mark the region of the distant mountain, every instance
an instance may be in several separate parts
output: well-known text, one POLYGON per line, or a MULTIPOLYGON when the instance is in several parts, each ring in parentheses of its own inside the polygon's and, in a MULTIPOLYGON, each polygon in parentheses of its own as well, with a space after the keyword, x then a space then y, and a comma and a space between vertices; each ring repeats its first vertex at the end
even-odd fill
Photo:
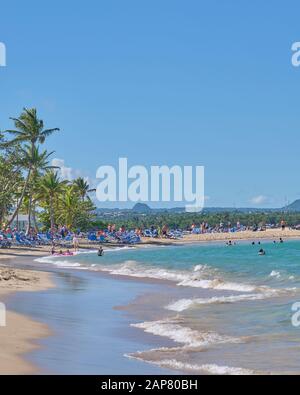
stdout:
POLYGON ((287 211, 300 212, 300 199, 297 200, 291 204, 285 207, 284 210, 287 211))
POLYGON ((152 210, 147 204, 143 203, 136 203, 132 209, 133 212, 140 213, 144 213, 146 214, 151 212, 152 210))

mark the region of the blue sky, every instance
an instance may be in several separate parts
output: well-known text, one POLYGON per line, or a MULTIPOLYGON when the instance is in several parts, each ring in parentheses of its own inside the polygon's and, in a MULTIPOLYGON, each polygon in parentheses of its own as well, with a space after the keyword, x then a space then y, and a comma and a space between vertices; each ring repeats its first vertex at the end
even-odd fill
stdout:
POLYGON ((24 106, 38 108, 40 115, 50 127, 60 127, 62 132, 50 138, 47 145, 73 172, 94 178, 98 166, 116 164, 119 157, 127 157, 131 165, 204 165, 206 169, 206 184, 207 206, 246 206, 281 207, 286 198, 291 201, 300 197, 300 185, 298 181, 300 130, 299 114, 300 104, 300 69, 291 66, 291 44, 300 40, 299 18, 300 6, 298 1, 271 1, 221 0, 107 1, 63 2, 55 0, 41 3, 31 0, 23 2, 1 0, 0 39, 7 46, 7 68, 0 68, 0 130, 10 127, 9 116, 17 116, 24 106))

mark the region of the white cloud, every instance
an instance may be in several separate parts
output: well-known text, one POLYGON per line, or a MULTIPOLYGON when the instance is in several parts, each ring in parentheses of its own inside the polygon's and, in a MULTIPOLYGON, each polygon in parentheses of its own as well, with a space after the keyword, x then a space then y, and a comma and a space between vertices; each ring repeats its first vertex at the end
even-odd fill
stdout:
POLYGON ((268 197, 267 197, 263 195, 259 195, 257 196, 256 196, 250 199, 250 203, 255 204, 253 205, 258 205, 263 204, 267 202, 268 202, 268 197))
POLYGON ((71 167, 67 167, 65 166, 65 162, 63 159, 55 158, 52 161, 52 166, 56 166, 60 168, 58 171, 62 179, 71 181, 74 177, 73 173, 73 169, 71 167))
POLYGON ((97 185, 97 180, 85 175, 81 170, 75 169, 71 167, 67 167, 65 164, 65 160, 64 159, 54 158, 51 163, 52 166, 56 166, 59 167, 58 172, 61 178, 61 179, 71 181, 77 178, 82 177, 89 185, 91 189, 96 187, 97 185))

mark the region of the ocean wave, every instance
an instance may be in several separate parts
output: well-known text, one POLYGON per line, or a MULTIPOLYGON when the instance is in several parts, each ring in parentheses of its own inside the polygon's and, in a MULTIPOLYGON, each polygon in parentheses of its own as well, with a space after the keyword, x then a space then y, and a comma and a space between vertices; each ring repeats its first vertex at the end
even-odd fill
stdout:
POLYGON ((127 276, 139 278, 149 278, 176 282, 178 286, 195 287, 207 289, 212 289, 242 292, 252 292, 256 290, 256 286, 241 283, 227 282, 217 278, 213 279, 209 279, 203 278, 215 275, 216 270, 212 269, 205 265, 199 265, 195 266, 193 272, 186 270, 184 271, 153 267, 148 267, 142 266, 135 261, 125 261, 122 265, 104 266, 99 267, 99 270, 106 271, 113 275, 127 276))
POLYGON ((237 367, 221 366, 214 364, 205 364, 201 365, 184 362, 173 359, 153 360, 145 359, 139 354, 125 354, 125 358, 126 357, 138 360, 145 362, 164 368, 168 368, 176 370, 185 371, 191 371, 197 373, 207 373, 213 375, 252 375, 256 374, 253 370, 237 367))
POLYGON ((290 274, 286 272, 282 272, 274 270, 269 274, 269 277, 275 278, 282 281, 290 280, 295 280, 296 278, 295 276, 290 274))
POLYGON ((181 312, 195 306, 199 305, 216 304, 220 304, 233 303, 241 301, 247 301, 260 300, 266 297, 262 294, 245 294, 241 295, 237 295, 218 297, 205 298, 185 299, 181 299, 166 306, 165 308, 172 311, 181 312))
POLYGON ((165 280, 176 281, 183 281, 186 277, 187 273, 174 270, 174 271, 167 270, 163 268, 153 268, 151 267, 147 268, 140 265, 135 261, 129 260, 120 265, 108 266, 101 266, 99 269, 103 271, 106 271, 112 274, 117 275, 134 277, 141 278, 149 278, 165 280))
MULTIPOLYGON (((133 260, 128 260, 120 264, 105 265, 105 261, 101 264, 89 264, 74 262, 75 256, 64 260, 63 257, 51 256, 35 259, 39 263, 49 263, 62 268, 76 268, 95 271, 102 271, 107 272, 113 275, 133 277, 134 278, 145 278, 175 282, 177 286, 188 287, 226 291, 240 292, 249 294, 249 300, 263 298, 255 294, 263 292, 265 294, 273 290, 269 287, 265 286, 258 286, 250 284, 223 280, 219 271, 206 265, 197 264, 190 270, 181 270, 165 268, 156 266, 145 265, 133 260)), ((279 278, 280 272, 272 271, 270 277, 279 278)), ((291 275, 288 280, 295 279, 291 275)), ((82 254, 90 252, 79 252, 82 254)))
POLYGON ((275 271, 275 270, 271 272, 269 276, 272 277, 280 278, 281 276, 280 272, 279 271, 275 271))
POLYGON ((169 319, 157 321, 146 322, 135 324, 130 325, 136 328, 142 329, 146 332, 157 336, 166 337, 172 340, 177 343, 183 344, 186 347, 191 348, 206 347, 210 345, 229 343, 240 343, 244 341, 240 338, 237 338, 229 336, 223 335, 213 332, 200 332, 191 328, 180 325, 177 320, 169 319))
POLYGON ((265 288, 261 288, 261 293, 236 295, 216 297, 206 298, 182 299, 171 303, 165 307, 168 310, 179 312, 195 307, 199 305, 218 304, 226 304, 239 302, 246 301, 250 301, 261 300, 281 296, 285 294, 295 292, 298 288, 274 289, 265 288))
POLYGON ((49 256, 46 257, 35 259, 36 262, 43 263, 47 263, 52 264, 59 267, 66 268, 76 268, 87 269, 87 267, 82 267, 82 265, 80 263, 69 260, 62 260, 61 257, 49 256))
POLYGON ((182 286, 194 287, 198 288, 211 289, 231 291, 244 292, 252 292, 256 290, 256 287, 252 285, 240 283, 228 282, 222 280, 217 278, 215 279, 195 279, 191 278, 193 279, 186 279, 178 283, 177 285, 182 286))

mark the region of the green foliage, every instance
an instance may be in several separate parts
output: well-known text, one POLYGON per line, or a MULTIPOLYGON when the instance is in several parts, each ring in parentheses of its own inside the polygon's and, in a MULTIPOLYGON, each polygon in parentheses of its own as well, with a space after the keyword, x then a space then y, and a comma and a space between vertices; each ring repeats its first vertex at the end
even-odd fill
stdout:
POLYGON ((36 229, 38 226, 36 216, 46 229, 53 228, 57 225, 66 225, 71 229, 79 228, 83 230, 90 228, 90 223, 94 218, 94 212, 95 208, 88 195, 92 190, 84 179, 79 178, 72 183, 60 179, 54 167, 49 165, 50 156, 54 153, 49 153, 45 150, 40 151, 39 144, 43 144, 48 136, 59 130, 59 128, 45 129, 43 120, 38 118, 36 109, 24 109, 19 118, 10 118, 14 123, 15 129, 7 130, 0 134, 0 220, 2 224, 14 207, 14 211, 7 225, 11 223, 20 211, 27 213, 29 217, 28 233, 29 232, 32 220, 36 229), (11 140, 5 140, 4 135, 13 136, 11 140))
POLYGON ((300 213, 283 213, 282 211, 274 212, 269 212, 257 212, 253 213, 235 212, 229 212, 209 213, 205 212, 196 214, 192 213, 170 213, 146 214, 127 213, 122 216, 104 216, 98 215, 97 220, 107 223, 114 223, 117 227, 124 226, 131 229, 138 228, 161 227, 166 224, 171 228, 178 229, 188 229, 193 223, 197 226, 204 222, 213 227, 219 226, 221 222, 226 226, 230 222, 234 226, 239 222, 245 226, 251 227, 255 225, 260 226, 269 224, 272 225, 279 225, 283 218, 289 226, 294 226, 300 224, 300 213))

